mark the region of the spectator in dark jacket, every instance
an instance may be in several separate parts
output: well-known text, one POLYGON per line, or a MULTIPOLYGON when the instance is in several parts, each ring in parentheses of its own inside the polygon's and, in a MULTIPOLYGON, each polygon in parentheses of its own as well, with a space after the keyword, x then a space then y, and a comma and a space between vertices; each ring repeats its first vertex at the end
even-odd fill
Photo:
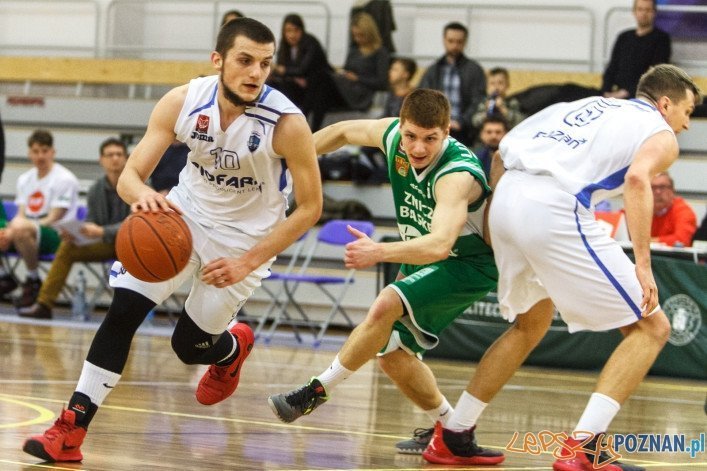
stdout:
POLYGON ((317 93, 313 94, 311 123, 312 130, 317 131, 321 126, 325 113, 332 109, 342 109, 364 111, 368 110, 372 105, 375 92, 388 90, 388 71, 390 60, 390 54, 382 45, 381 38, 374 20, 368 13, 360 13, 353 19, 351 30, 356 46, 349 50, 343 69, 333 74, 325 74, 317 82, 317 93))
POLYGON ((167 149, 150 176, 150 184, 156 191, 161 193, 166 196, 172 188, 178 184, 179 180, 179 174, 185 166, 190 149, 187 145, 179 141, 175 140, 167 149))
POLYGON ((296 14, 289 14, 283 19, 282 32, 276 59, 277 64, 273 68, 268 83, 283 93, 295 103, 306 115, 309 111, 310 95, 317 92, 316 77, 333 70, 328 62, 325 51, 317 38, 305 31, 305 27, 302 17, 296 14))
POLYGON ((646 72, 650 66, 662 63, 669 63, 671 54, 671 38, 667 33, 654 27, 656 12, 656 0, 634 0, 633 13, 637 23, 637 28, 622 32, 617 38, 613 47, 610 61, 603 75, 602 91, 605 97, 630 98, 635 96, 637 85, 642 74, 646 72))
POLYGON ((443 38, 445 50, 445 54, 427 69, 419 84, 419 88, 431 88, 444 92, 450 102, 452 111, 451 115, 450 135, 470 147, 475 134, 471 123, 473 115, 486 94, 486 77, 483 69, 477 62, 470 59, 463 54, 468 38, 468 29, 463 25, 454 21, 444 27, 443 38))

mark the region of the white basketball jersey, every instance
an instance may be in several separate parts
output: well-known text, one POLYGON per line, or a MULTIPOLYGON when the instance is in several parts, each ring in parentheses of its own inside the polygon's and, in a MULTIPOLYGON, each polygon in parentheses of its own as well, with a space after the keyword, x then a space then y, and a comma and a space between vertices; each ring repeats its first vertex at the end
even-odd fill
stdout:
POLYGON ((175 126, 176 138, 190 147, 186 166, 179 175, 179 183, 171 192, 169 198, 175 201, 188 216, 200 224, 236 238, 239 242, 235 245, 248 249, 270 232, 275 224, 284 219, 288 196, 291 190, 291 178, 284 159, 273 151, 272 140, 276 122, 285 113, 302 113, 292 102, 279 92, 266 85, 255 104, 248 107, 225 131, 221 129, 220 116, 216 95, 219 77, 215 75, 192 80, 189 84, 186 99, 175 126))
POLYGON ((505 168, 519 170, 533 174, 553 176, 563 189, 576 196, 582 205, 588 208, 600 201, 622 193, 624 177, 637 151, 646 139, 661 131, 673 132, 658 110, 644 101, 591 97, 573 102, 555 104, 528 118, 512 129, 502 140, 499 147, 505 168))

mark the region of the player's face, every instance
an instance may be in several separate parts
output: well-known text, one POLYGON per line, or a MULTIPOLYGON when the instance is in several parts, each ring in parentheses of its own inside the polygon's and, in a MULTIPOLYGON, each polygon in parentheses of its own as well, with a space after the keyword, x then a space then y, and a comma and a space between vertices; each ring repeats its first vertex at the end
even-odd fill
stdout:
POLYGON ((55 149, 51 146, 42 145, 34 142, 29 148, 28 156, 33 165, 40 170, 46 170, 53 163, 55 155, 55 149))
POLYGON ((101 154, 100 163, 106 173, 113 173, 120 174, 124 168, 127 162, 127 154, 120 145, 107 145, 101 154))
POLYGON ((651 0, 636 0, 634 6, 633 12, 636 19, 637 25, 640 28, 649 28, 653 26, 655 19, 656 11, 651 0))
POLYGON ((661 105, 661 111, 666 121, 676 134, 689 129, 690 117, 695 107, 695 98, 694 94, 691 90, 687 89, 685 98, 676 102, 668 100, 668 102, 661 105))
POLYGON ((262 89, 263 85, 269 74, 274 53, 274 43, 263 44, 258 43, 244 36, 236 36, 233 47, 223 57, 216 52, 212 53, 212 61, 220 72, 221 92, 226 99, 236 106, 242 106, 256 100, 262 89))
POLYGON ((441 151, 445 140, 448 135, 448 129, 436 128, 423 128, 411 122, 407 121, 401 124, 400 132, 402 136, 401 143, 401 148, 405 152, 412 167, 417 170, 421 170, 427 167, 437 156, 441 151))

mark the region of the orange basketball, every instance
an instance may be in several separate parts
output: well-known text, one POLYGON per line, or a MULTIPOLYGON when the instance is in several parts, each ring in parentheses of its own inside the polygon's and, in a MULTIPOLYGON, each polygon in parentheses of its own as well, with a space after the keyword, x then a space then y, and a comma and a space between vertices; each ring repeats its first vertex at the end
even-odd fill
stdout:
POLYGON ((190 230, 180 215, 171 211, 169 212, 140 212, 131 214, 122 224, 117 234, 116 241, 116 249, 117 257, 129 274, 141 280, 149 282, 165 281, 174 277, 185 267, 189 260, 192 249, 192 239, 190 230))

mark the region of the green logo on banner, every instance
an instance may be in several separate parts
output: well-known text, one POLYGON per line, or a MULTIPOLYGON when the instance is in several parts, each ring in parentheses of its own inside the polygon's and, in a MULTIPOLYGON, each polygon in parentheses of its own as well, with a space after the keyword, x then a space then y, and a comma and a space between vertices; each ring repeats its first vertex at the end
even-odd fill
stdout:
POLYGON ((679 346, 685 346, 694 340, 700 330, 702 322, 700 309, 697 303, 690 297, 684 294, 679 294, 670 297, 662 305, 664 311, 670 320, 671 326, 671 333, 668 340, 672 345, 679 346))

